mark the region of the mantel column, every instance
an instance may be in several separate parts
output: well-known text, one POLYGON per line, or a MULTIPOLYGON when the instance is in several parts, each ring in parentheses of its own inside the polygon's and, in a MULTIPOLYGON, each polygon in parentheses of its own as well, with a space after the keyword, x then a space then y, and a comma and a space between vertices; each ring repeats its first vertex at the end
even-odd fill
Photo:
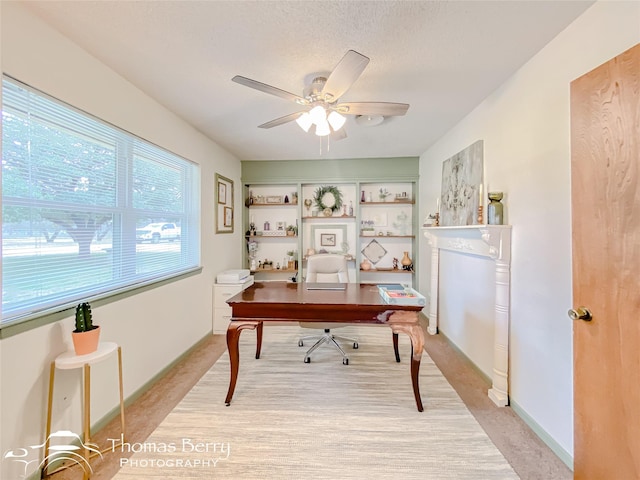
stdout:
POLYGON ((447 227, 436 227, 424 228, 424 234, 432 248, 431 259, 431 277, 429 319, 428 333, 433 334, 438 333, 439 263, 440 249, 455 251, 491 258, 495 263, 495 295, 494 318, 494 350, 492 374, 492 387, 487 394, 496 405, 505 406, 509 404, 509 384, 508 379, 509 349, 510 299, 510 268, 511 226, 475 225, 473 226, 447 227))

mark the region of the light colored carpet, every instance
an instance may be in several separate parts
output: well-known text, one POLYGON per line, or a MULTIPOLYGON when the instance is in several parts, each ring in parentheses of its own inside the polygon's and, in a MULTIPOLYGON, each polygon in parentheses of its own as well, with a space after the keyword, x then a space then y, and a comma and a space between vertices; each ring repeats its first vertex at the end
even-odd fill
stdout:
POLYGON ((224 404, 229 378, 228 354, 224 354, 143 444, 124 445, 137 453, 122 461, 123 466, 114 478, 119 480, 156 478, 277 479, 471 479, 519 479, 512 468, 490 440, 425 352, 421 362, 420 381, 424 412, 417 412, 412 390, 409 369, 410 344, 405 335, 400 336, 401 363, 395 363, 390 329, 365 326, 341 328, 340 335, 357 335, 360 349, 348 349, 351 364, 344 366, 338 353, 326 346, 315 352, 310 364, 303 364, 304 349, 296 346, 302 328, 288 326, 265 327, 261 360, 254 359, 255 331, 244 331, 241 336, 240 373, 231 407, 224 404))

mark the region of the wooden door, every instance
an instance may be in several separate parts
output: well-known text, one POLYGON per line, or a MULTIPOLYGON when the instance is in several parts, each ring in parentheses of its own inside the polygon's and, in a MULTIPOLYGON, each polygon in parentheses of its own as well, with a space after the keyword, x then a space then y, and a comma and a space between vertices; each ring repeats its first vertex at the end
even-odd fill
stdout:
POLYGON ((574 479, 640 480, 640 43, 632 48, 571 83, 571 163, 573 274, 573 308, 587 307, 593 316, 591 321, 576 320, 573 325, 574 357, 574 479))

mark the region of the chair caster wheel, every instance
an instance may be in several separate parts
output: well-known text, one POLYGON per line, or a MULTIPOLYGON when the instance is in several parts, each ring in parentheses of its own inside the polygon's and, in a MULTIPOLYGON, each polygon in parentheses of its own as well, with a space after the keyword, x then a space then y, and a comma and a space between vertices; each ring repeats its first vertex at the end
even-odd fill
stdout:
POLYGON ((344 358, 343 361, 343 365, 349 365, 349 361, 348 358, 344 358))
POLYGON ((298 346, 301 347, 305 346, 304 345, 303 341, 301 340, 298 341, 298 346))
POLYGON ((358 349, 359 347, 358 343, 356 342, 354 342, 353 345, 353 349, 358 349))
POLYGON ((311 360, 310 357, 305 357, 304 359, 304 363, 308 363, 306 364, 310 363, 311 360))

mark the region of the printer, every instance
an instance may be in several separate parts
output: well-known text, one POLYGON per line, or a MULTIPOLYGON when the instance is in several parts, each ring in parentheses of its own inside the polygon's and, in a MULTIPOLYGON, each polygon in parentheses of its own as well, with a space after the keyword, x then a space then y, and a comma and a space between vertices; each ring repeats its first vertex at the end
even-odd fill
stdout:
POLYGON ((216 282, 220 284, 236 284, 243 283, 247 281, 250 274, 250 269, 233 269, 224 271, 218 274, 216 278, 216 282))

